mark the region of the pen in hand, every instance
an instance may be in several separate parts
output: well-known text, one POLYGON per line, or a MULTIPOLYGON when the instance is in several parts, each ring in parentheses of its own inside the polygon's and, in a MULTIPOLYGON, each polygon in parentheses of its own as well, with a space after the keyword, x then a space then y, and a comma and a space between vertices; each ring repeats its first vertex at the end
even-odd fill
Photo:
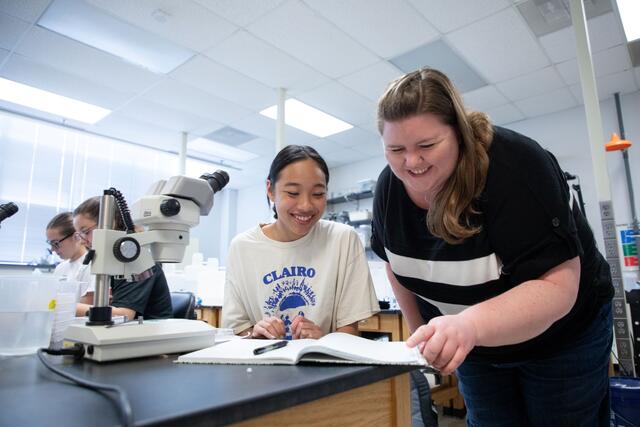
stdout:
POLYGON ((287 345, 288 341, 284 340, 286 341, 279 341, 272 344, 266 345, 268 346, 259 347, 253 350, 253 354, 255 355, 259 355, 276 349, 284 347, 287 345))

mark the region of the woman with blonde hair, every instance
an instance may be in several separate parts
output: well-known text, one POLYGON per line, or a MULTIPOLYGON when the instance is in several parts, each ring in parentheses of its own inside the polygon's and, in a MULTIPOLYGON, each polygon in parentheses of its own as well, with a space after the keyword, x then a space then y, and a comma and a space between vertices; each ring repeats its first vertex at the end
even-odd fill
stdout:
POLYGON ((609 407, 607 370, 612 339, 611 299, 613 292, 608 264, 597 250, 592 232, 572 197, 556 158, 530 138, 491 124, 486 114, 466 111, 460 96, 446 75, 434 69, 423 69, 408 74, 392 82, 378 103, 378 122, 388 166, 381 173, 375 190, 372 248, 387 264, 387 272, 399 304, 413 333, 407 344, 418 347, 428 361, 444 373, 456 372, 468 411, 467 422, 472 426, 608 425, 609 407), (428 304, 438 309, 442 315, 423 319, 419 306, 428 304))

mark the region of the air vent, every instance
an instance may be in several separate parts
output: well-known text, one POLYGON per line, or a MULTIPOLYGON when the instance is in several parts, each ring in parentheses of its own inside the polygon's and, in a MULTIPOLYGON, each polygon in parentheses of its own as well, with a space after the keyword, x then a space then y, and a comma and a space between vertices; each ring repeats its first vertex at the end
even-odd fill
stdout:
POLYGON ((257 138, 257 136, 251 134, 229 126, 225 126, 207 135, 203 136, 204 138, 222 143, 227 145, 236 146, 252 140, 257 138))
MULTIPOLYGON (((527 0, 517 5, 518 10, 527 22, 534 34, 539 37, 554 32, 571 25, 571 21, 569 0, 527 0)), ((607 13, 612 11, 611 0, 584 0, 585 13, 588 19, 607 13)))

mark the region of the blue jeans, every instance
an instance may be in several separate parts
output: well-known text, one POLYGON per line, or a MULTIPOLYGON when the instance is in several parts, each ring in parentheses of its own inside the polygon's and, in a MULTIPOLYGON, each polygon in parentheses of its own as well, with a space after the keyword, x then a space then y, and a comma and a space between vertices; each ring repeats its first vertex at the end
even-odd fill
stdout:
POLYGON ((467 407, 467 422, 469 426, 507 426, 511 427, 542 426, 609 426, 609 391, 608 370, 612 340, 612 312, 611 303, 607 303, 601 309, 593 321, 569 348, 544 359, 508 364, 494 364, 466 361, 457 369, 459 385, 467 407))

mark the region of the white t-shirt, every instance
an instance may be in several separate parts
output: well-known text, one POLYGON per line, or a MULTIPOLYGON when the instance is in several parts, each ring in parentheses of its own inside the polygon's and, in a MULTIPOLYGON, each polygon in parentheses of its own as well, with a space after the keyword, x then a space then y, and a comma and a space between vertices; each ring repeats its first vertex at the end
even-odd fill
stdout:
POLYGON ((297 315, 303 315, 320 327, 324 334, 368 317, 380 311, 363 247, 354 229, 344 224, 320 220, 305 237, 292 242, 278 242, 267 237, 259 225, 235 237, 230 246, 227 263, 222 320, 223 327, 232 328, 238 333, 254 325, 266 315, 272 315, 283 319, 288 334, 290 324, 297 315))
POLYGON ((95 276, 91 276, 90 265, 83 265, 84 255, 74 261, 64 260, 57 265, 54 271, 53 275, 66 277, 67 280, 80 282, 79 292, 78 296, 81 297, 85 295, 89 292, 95 292, 95 276))

